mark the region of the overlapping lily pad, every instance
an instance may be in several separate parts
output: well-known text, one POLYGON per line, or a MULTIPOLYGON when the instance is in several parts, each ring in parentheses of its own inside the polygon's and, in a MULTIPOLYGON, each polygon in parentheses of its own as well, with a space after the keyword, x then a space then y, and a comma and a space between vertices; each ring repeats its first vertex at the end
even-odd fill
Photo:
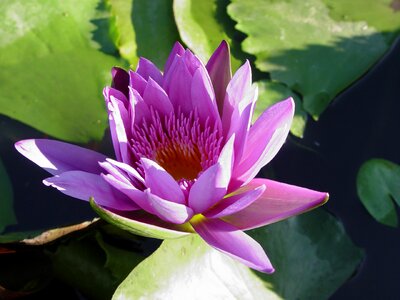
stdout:
POLYGON ((389 226, 396 227, 398 223, 398 219, 395 206, 394 201, 400 206, 400 166, 392 162, 382 159, 371 159, 364 163, 359 170, 357 177, 357 189, 358 195, 368 212, 378 221, 389 226))
POLYGON ((364 22, 342 22, 334 21, 329 15, 329 10, 320 0, 298 1, 232 0, 232 4, 228 6, 228 12, 233 19, 238 22, 236 28, 248 35, 242 44, 245 51, 256 56, 256 67, 263 71, 270 72, 272 79, 282 82, 302 96, 305 110, 315 118, 321 114, 333 98, 366 72, 385 52, 388 46, 382 34, 364 22))
POLYGON ((85 142, 101 139, 106 125, 105 107, 102 98, 102 87, 110 82, 110 67, 122 63, 117 59, 100 51, 100 45, 93 40, 94 31, 98 30, 95 23, 104 16, 98 10, 99 0, 75 1, 34 0, 30 1, 16 0, 6 0, 0 2, 0 72, 1 91, 0 100, 0 113, 7 115, 55 137, 76 142, 85 142))

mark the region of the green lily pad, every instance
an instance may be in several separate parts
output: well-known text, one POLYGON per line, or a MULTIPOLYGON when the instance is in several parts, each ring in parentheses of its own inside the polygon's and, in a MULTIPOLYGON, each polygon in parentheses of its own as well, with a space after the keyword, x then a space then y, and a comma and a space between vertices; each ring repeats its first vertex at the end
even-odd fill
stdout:
MULTIPOLYGON (((216 48, 218 47, 222 40, 226 40, 231 45, 232 41, 225 31, 222 18, 218 14, 218 5, 222 5, 222 1, 206 0, 199 1, 191 0, 174 0, 173 5, 173 9, 176 23, 183 42, 205 63, 206 63, 216 48)), ((231 56, 231 62, 233 70, 235 70, 241 65, 241 61, 231 56)))
POLYGON ((268 275, 257 273, 263 280, 271 285, 276 293, 284 299, 327 299, 354 273, 362 258, 362 252, 355 247, 337 220, 321 209, 317 210, 264 227, 250 231, 249 234, 263 246, 276 270, 274 274, 268 275))
POLYGON ((328 8, 319 0, 297 1, 234 0, 228 7, 228 13, 238 23, 236 28, 248 35, 242 44, 243 50, 256 56, 256 67, 265 72, 270 72, 272 79, 283 83, 303 97, 304 109, 316 118, 321 114, 335 96, 364 74, 387 50, 388 46, 383 35, 370 26, 365 22, 337 22, 330 18, 328 8))
POLYGON ((400 166, 392 162, 382 159, 372 159, 367 161, 361 166, 357 175, 357 193, 363 204, 370 214, 379 222, 386 225, 394 227, 398 226, 398 219, 395 206, 394 201, 400 206, 400 166))
POLYGON ((114 293, 113 300, 132 299, 186 299, 190 298, 199 299, 280 299, 274 292, 266 288, 262 281, 245 266, 209 246, 196 234, 175 240, 165 240, 155 252, 136 267, 121 284, 114 293))
POLYGON ((0 160, 0 217, 0 235, 8 225, 16 224, 17 221, 16 218, 13 207, 13 195, 12 186, 5 169, 1 159, 0 160))
POLYGON ((400 8, 399 1, 395 0, 354 0, 350 1, 346 0, 322 0, 330 8, 330 16, 336 20, 350 21, 366 21, 369 25, 374 27, 385 35, 389 43, 393 41, 400 32, 400 8))
POLYGON ((100 51, 101 46, 92 39, 97 28, 94 24, 105 14, 98 10, 99 0, 80 1, 76 0, 66 1, 38 0, 27 1, 19 0, 5 0, 0 2, 0 57, 0 81, 2 85, 0 99, 0 113, 18 120, 46 133, 58 138, 82 143, 94 140, 100 140, 107 125, 102 90, 110 81, 110 67, 121 63, 121 61, 100 51))
POLYGON ((289 97, 293 98, 295 102, 295 113, 292 124, 291 129, 291 133, 296 136, 302 138, 303 136, 307 118, 307 114, 302 108, 302 104, 300 100, 300 97, 286 86, 280 83, 266 80, 256 82, 260 93, 259 94, 254 113, 253 120, 254 122, 262 112, 270 106, 276 103, 289 97))
POLYGON ((109 223, 129 232, 135 234, 142 236, 161 239, 179 238, 191 234, 192 229, 190 225, 177 225, 165 222, 152 215, 148 214, 143 211, 137 211, 128 213, 124 216, 105 209, 96 204, 93 198, 90 199, 90 204, 96 213, 103 219, 109 223))
POLYGON ((111 35, 117 48, 119 49, 120 55, 129 61, 131 65, 136 66, 139 57, 142 56, 149 59, 162 69, 171 50, 175 42, 180 38, 173 18, 172 5, 172 0, 162 1, 158 0, 150 1, 139 1, 135 0, 131 1, 111 0, 107 0, 110 7, 111 17, 111 35))

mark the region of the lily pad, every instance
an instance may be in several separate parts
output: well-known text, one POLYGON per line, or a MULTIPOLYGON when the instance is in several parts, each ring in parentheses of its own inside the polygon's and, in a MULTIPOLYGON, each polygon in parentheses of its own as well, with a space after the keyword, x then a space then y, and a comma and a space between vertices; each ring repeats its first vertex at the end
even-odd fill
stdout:
POLYGON ((364 74, 387 50, 388 46, 383 35, 370 26, 365 22, 342 22, 334 21, 329 15, 329 10, 320 0, 294 1, 233 0, 228 7, 228 13, 238 23, 236 28, 248 35, 243 44, 243 50, 256 56, 256 67, 265 72, 270 72, 272 79, 283 83, 302 96, 304 109, 317 119, 335 96, 364 74))
POLYGON ((76 0, 66 1, 38 0, 27 1, 19 0, 5 0, 0 2, 0 57, 0 79, 2 86, 2 92, 0 96, 0 113, 16 119, 57 138, 83 143, 94 140, 100 140, 107 125, 104 101, 101 93, 104 86, 110 82, 110 68, 122 61, 100 51, 100 45, 92 40, 98 18, 104 17, 98 10, 99 0, 80 1, 76 0))
POLYGON ((0 217, 0 235, 8 225, 16 224, 17 221, 16 218, 13 207, 13 195, 12 186, 5 169, 1 159, 0 160, 0 217))
POLYGON ((254 112, 253 121, 255 121, 262 112, 270 106, 276 103, 289 97, 293 98, 295 102, 295 113, 292 124, 291 129, 291 133, 296 136, 302 138, 303 136, 307 118, 307 114, 302 108, 302 104, 299 96, 283 84, 276 82, 264 80, 256 82, 260 93, 259 94, 255 110, 254 112))
MULTIPOLYGON (((208 61, 213 52, 224 39, 231 45, 232 41, 225 31, 222 18, 218 14, 218 5, 222 5, 222 1, 208 0, 197 1, 193 0, 174 0, 173 5, 173 9, 176 23, 182 40, 204 63, 208 61)), ((231 56, 231 62, 233 70, 235 70, 241 65, 241 61, 231 56)))
POLYGON ((268 275, 257 273, 263 280, 271 285, 276 293, 284 299, 327 299, 354 273, 362 258, 362 252, 355 247, 345 232, 344 227, 321 208, 314 211, 258 229, 250 231, 249 234, 263 246, 276 270, 274 274, 268 275))
POLYGON ((400 166, 392 162, 382 159, 372 159, 367 161, 361 166, 357 175, 357 193, 363 204, 370 214, 378 221, 383 224, 394 227, 398 226, 398 219, 395 206, 394 201, 400 206, 400 166))
POLYGON ((280 299, 274 292, 266 288, 262 281, 245 266, 209 246, 196 234, 175 240, 165 240, 160 247, 149 257, 137 266, 120 285, 113 296, 113 300, 132 299, 248 299, 280 299))

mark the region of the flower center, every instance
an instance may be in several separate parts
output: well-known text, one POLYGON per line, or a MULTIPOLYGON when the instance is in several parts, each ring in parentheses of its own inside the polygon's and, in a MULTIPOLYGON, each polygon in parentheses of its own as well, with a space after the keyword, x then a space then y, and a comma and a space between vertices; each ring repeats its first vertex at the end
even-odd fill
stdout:
MULTIPOLYGON (((197 178, 201 172, 205 170, 217 161, 221 148, 222 136, 216 125, 211 126, 208 121, 202 123, 196 116, 196 111, 186 115, 180 113, 176 114, 172 113, 161 118, 157 112, 152 111, 152 117, 150 122, 145 121, 141 124, 134 125, 132 136, 131 145, 135 159, 139 161, 141 157, 145 157, 154 160, 161 166, 179 182, 185 181, 189 183, 197 178)), ((139 172, 142 168, 138 165, 139 172)))

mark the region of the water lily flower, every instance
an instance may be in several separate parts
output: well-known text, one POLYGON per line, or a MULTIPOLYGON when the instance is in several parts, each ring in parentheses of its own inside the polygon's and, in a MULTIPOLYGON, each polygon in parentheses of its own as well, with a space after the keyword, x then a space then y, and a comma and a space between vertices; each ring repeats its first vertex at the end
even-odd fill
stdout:
POLYGON ((47 139, 25 140, 16 143, 16 150, 53 175, 43 181, 45 185, 51 186, 70 196, 87 201, 91 199, 92 206, 103 218, 132 232, 148 236, 163 238, 181 237, 188 234, 197 233, 209 245, 261 272, 272 273, 274 269, 262 247, 243 231, 269 224, 309 210, 322 204, 327 200, 328 194, 267 179, 254 178, 262 167, 272 160, 285 141, 290 128, 294 112, 294 101, 290 98, 271 106, 252 124, 252 117, 257 97, 257 87, 252 84, 250 65, 248 61, 236 71, 232 78, 229 48, 226 42, 222 42, 205 66, 190 50, 185 50, 179 43, 175 44, 162 72, 149 60, 140 57, 136 71, 113 68, 112 73, 112 86, 104 89, 115 158, 108 158, 102 154, 70 144, 47 139))

